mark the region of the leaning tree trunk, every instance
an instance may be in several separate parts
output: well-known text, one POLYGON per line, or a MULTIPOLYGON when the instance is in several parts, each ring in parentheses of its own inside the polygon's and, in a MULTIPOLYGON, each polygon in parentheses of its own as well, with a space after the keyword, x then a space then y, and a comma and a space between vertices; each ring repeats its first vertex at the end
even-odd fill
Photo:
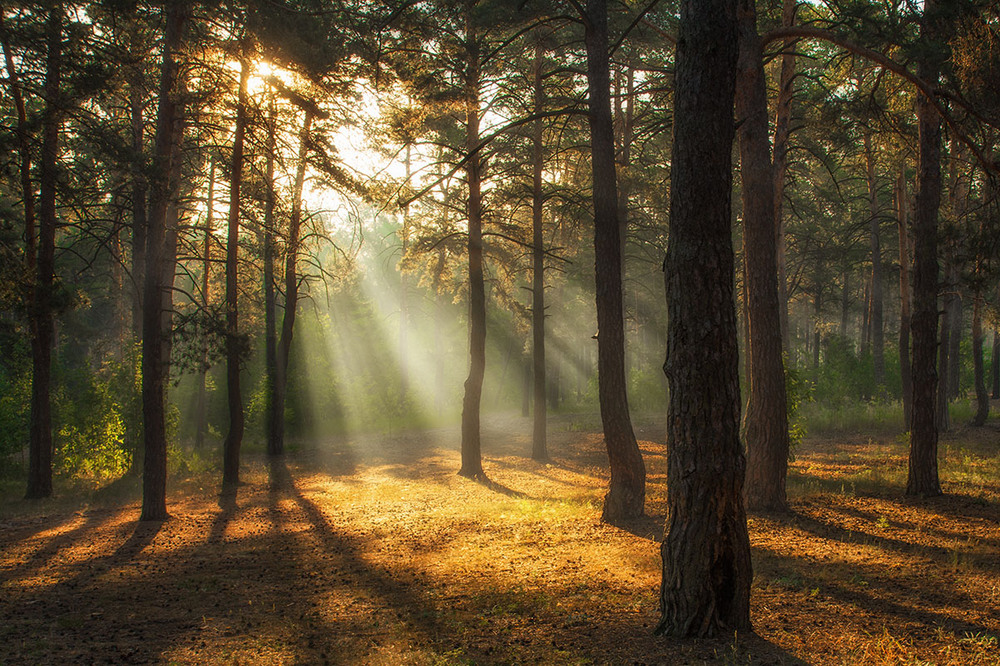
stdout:
POLYGON ((757 27, 755 0, 740 0, 739 5, 739 57, 735 99, 736 115, 739 120, 739 139, 742 185, 743 223, 743 256, 747 303, 749 374, 749 397, 743 426, 747 455, 747 470, 744 494, 747 509, 754 511, 780 511, 786 508, 785 486, 789 448, 787 409, 782 348, 775 240, 775 215, 772 166, 769 153, 768 120, 762 49, 757 27))
POLYGON ((25 498, 32 499, 48 497, 52 494, 52 449, 51 370, 54 335, 54 318, 52 310, 52 291, 54 287, 54 258, 55 248, 57 164, 59 152, 59 133, 61 110, 59 95, 62 61, 62 39, 63 7, 60 1, 50 9, 47 21, 47 58, 44 85, 45 107, 42 131, 42 147, 39 176, 39 194, 37 260, 35 265, 34 288, 29 310, 29 329, 31 333, 32 371, 32 391, 30 413, 28 482, 25 498))
POLYGON ((244 139, 247 121, 247 91, 250 69, 250 64, 245 55, 240 59, 240 75, 233 147, 232 146, 230 201, 227 230, 226 281, 226 365, 228 408, 230 426, 224 443, 223 460, 223 488, 235 488, 239 483, 240 451, 244 432, 244 413, 240 381, 241 359, 241 345, 239 332, 238 265, 241 190, 244 161, 244 139))
POLYGON ((587 71, 593 181, 596 304, 598 323, 598 370, 599 398, 605 443, 608 452, 611 479, 601 519, 611 523, 643 515, 645 495, 645 468, 631 424, 626 392, 621 251, 621 232, 619 224, 613 126, 610 99, 610 74, 606 0, 588 0, 585 39, 587 54, 587 71))
POLYGON ((989 396, 986 389, 983 353, 984 341, 982 326, 982 309, 984 305, 982 294, 977 290, 974 295, 972 331, 972 348, 974 369, 975 389, 977 410, 972 422, 974 426, 983 426, 987 420, 990 405, 989 396))
POLYGON ((883 306, 883 286, 879 210, 875 163, 875 158, 869 133, 864 134, 864 145, 866 161, 866 176, 869 198, 869 227, 871 258, 871 288, 870 325, 874 372, 874 381, 877 389, 885 385, 883 306))
MULTIPOLYGON (((546 438, 547 405, 546 400, 545 331, 544 259, 543 212, 543 169, 544 165, 543 122, 539 117, 534 123, 532 139, 533 182, 532 193, 532 366, 534 410, 533 417, 532 456, 533 460, 544 460, 548 458, 546 438)), ((542 114, 545 98, 543 82, 544 46, 540 34, 535 45, 535 55, 533 71, 534 114, 542 114)))
MULTIPOLYGON (((913 312, 911 321, 913 349, 912 365, 913 393, 910 446, 908 468, 907 495, 941 495, 937 464, 938 432, 935 420, 935 402, 938 379, 935 367, 938 312, 937 304, 938 280, 937 238, 938 216, 941 192, 940 153, 941 132, 939 116, 931 101, 918 91, 917 98, 918 142, 918 180, 913 224, 914 250, 913 312)), ((925 0, 923 34, 933 40, 939 31, 929 15, 937 9, 938 0, 925 0)), ((938 80, 938 66, 926 55, 918 64, 918 76, 932 84, 938 80)))
POLYGON ((485 479, 481 456, 480 414, 485 365, 486 320, 483 263, 481 172, 481 159, 478 151, 480 118, 479 99, 480 71, 480 56, 478 43, 470 12, 467 18, 468 45, 466 79, 466 148, 468 155, 466 170, 468 193, 467 209, 468 225, 470 368, 464 387, 461 433, 461 466, 459 474, 468 478, 485 479))
POLYGON ((267 451, 271 455, 281 455, 284 451, 284 416, 287 393, 287 385, 289 361, 297 309, 299 276, 297 270, 297 262, 301 241, 302 207, 302 198, 312 122, 315 115, 313 106, 307 106, 300 134, 300 139, 295 178, 293 186, 293 195, 285 260, 285 299, 281 333, 277 348, 276 369, 271 416, 272 428, 267 451))
POLYGON ((163 304, 172 286, 164 283, 164 275, 173 274, 167 250, 166 210, 178 184, 171 180, 175 160, 181 159, 175 152, 178 143, 174 136, 180 131, 179 70, 176 53, 181 43, 187 8, 184 3, 173 3, 166 8, 159 99, 150 193, 150 206, 147 223, 145 274, 143 278, 142 339, 142 391, 144 438, 143 477, 143 501, 140 521, 162 520, 168 517, 166 506, 167 452, 165 420, 165 393, 170 367, 164 363, 164 351, 168 344, 168 333, 163 330, 163 304))
POLYGON ((909 248, 910 244, 906 208, 906 190, 904 174, 901 169, 896 185, 896 195, 897 221, 899 233, 900 293, 900 308, 899 353, 904 423, 904 429, 909 430, 912 414, 912 377, 910 353, 911 303, 909 248))
POLYGON ((752 575, 748 534, 742 498, 745 463, 739 439, 740 406, 736 320, 733 297, 734 263, 731 236, 731 153, 734 134, 733 105, 737 55, 737 0, 683 1, 675 71, 675 112, 669 243, 665 264, 665 280, 669 316, 666 371, 670 390, 668 421, 668 516, 662 548, 663 566, 660 620, 656 632, 681 637, 723 635, 750 628, 749 604, 752 575))

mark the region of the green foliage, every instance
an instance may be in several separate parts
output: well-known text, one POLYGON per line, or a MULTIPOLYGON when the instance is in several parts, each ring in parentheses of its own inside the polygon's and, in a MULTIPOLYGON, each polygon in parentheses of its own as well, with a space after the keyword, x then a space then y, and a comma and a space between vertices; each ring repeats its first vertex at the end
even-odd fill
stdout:
POLYGON ((29 372, 13 373, 0 366, 0 476, 20 466, 20 462, 15 462, 15 458, 27 441, 31 390, 31 377, 29 372))
POLYGON ((785 370, 786 405, 789 434, 789 459, 794 460, 796 447, 804 440, 806 433, 806 425, 801 416, 801 408, 804 403, 812 400, 811 385, 802 376, 801 372, 797 369, 788 365, 786 357, 785 370))

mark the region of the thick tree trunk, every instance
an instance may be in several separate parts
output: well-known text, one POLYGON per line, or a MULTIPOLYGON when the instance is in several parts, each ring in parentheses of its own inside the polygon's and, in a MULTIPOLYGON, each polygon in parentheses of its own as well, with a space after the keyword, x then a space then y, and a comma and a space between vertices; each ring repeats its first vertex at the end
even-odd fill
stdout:
MULTIPOLYGON (((791 128, 791 108, 794 95, 794 83, 796 76, 796 67, 794 46, 795 40, 788 39, 784 42, 781 63, 779 88, 776 101, 773 148, 773 181, 776 261, 777 267, 777 278, 782 348, 785 354, 791 354, 790 336, 788 322, 788 307, 786 265, 785 230, 783 214, 784 192, 788 168, 788 150, 791 128)), ((782 0, 782 25, 786 27, 794 25, 799 0, 782 0)))
POLYGON ((900 295, 900 308, 899 353, 904 423, 904 429, 909 430, 912 413, 912 378, 910 356, 911 300, 910 280, 909 241, 907 214, 907 204, 904 174, 902 169, 896 182, 895 193, 897 220, 899 235, 900 295))
POLYGON ((982 326, 982 309, 984 305, 982 294, 977 291, 974 296, 972 331, 972 347, 977 411, 972 422, 974 426, 983 426, 989 414, 990 400, 986 389, 983 353, 984 341, 982 326))
POLYGON ((164 284, 164 275, 173 273, 173 267, 168 260, 166 219, 168 206, 176 191, 177 183, 171 181, 175 161, 181 158, 174 152, 177 146, 176 135, 180 130, 179 69, 175 55, 181 43, 187 8, 186 3, 174 3, 165 8, 165 23, 160 85, 147 232, 145 273, 143 277, 142 340, 142 392, 144 435, 143 479, 143 501, 140 521, 162 520, 168 517, 166 505, 167 451, 165 423, 165 392, 170 368, 164 362, 164 351, 169 348, 169 331, 163 331, 163 301, 170 297, 171 284, 164 284))
MULTIPOLYGON (((931 101, 921 93, 917 93, 918 143, 918 179, 913 227, 914 255, 913 311, 911 320, 913 355, 912 359, 913 393, 910 447, 908 466, 907 495, 941 495, 937 463, 938 433, 935 416, 935 401, 938 377, 935 370, 938 280, 937 237, 938 213, 941 192, 940 151, 941 132, 939 116, 931 101)), ((930 39, 938 37, 938 30, 932 17, 937 8, 937 0, 925 0, 923 34, 930 39)), ((932 85, 938 80, 938 66, 927 56, 918 63, 918 75, 932 85)))
MULTIPOLYGON (((545 302, 543 214, 544 201, 542 176, 544 164, 543 122, 540 118, 534 122, 532 139, 533 143, 532 230, 532 367, 534 404, 532 446, 532 459, 543 460, 548 459, 546 436, 547 408, 545 391, 546 385, 545 344, 545 302)), ((543 85, 544 46, 540 35, 536 43, 533 75, 534 93, 534 114, 540 114, 544 108, 545 96, 543 85)))
MULTIPOLYGON (((216 175, 215 156, 210 157, 209 168, 209 173, 203 246, 202 251, 202 292, 204 315, 207 319, 211 301, 211 245, 213 237, 215 180, 216 175)), ((196 428, 194 445, 198 450, 203 447, 208 428, 207 419, 207 375, 209 368, 209 356, 210 350, 206 332, 206 339, 202 342, 201 361, 198 371, 198 378, 195 417, 196 428)))
POLYGON ((870 135, 867 131, 864 135, 864 145, 866 161, 866 170, 869 199, 869 222, 871 261, 871 293, 870 324, 875 386, 879 391, 885 384, 883 305, 883 284, 878 193, 877 190, 875 156, 870 135))
POLYGON ((223 461, 223 488, 234 489, 239 483, 240 452, 244 431, 244 412, 240 380, 241 362, 241 345, 239 325, 238 272, 241 188, 244 162, 244 143, 247 121, 247 89, 251 65, 244 55, 240 61, 240 73, 237 108, 231 163, 231 179, 229 209, 227 225, 226 284, 226 368, 229 429, 224 442, 223 461))
POLYGON ((733 287, 734 267, 731 234, 731 155, 734 126, 732 113, 737 54, 737 9, 735 0, 683 1, 675 73, 675 135, 673 148, 669 245, 664 269, 669 318, 667 352, 664 368, 670 387, 668 422, 668 516, 662 550, 661 618, 655 631, 673 636, 712 636, 750 629, 749 602, 752 575, 748 534, 742 498, 745 463, 739 439, 740 404, 733 287))
POLYGON ((284 451, 284 416, 287 392, 288 368, 297 310, 299 278, 297 267, 297 259, 300 251, 303 201, 303 192, 312 124, 316 113, 314 107, 307 105, 300 133, 300 138, 295 177, 293 185, 293 194, 285 261, 285 301, 281 332, 277 347, 277 357, 272 417, 273 430, 268 446, 268 454, 273 455, 281 455, 284 451))
POLYGON ((479 102, 480 62, 479 45, 470 12, 467 22, 466 117, 466 147, 469 157, 466 167, 468 194, 467 209, 468 225, 470 368, 464 387, 461 433, 461 466, 459 474, 472 479, 485 479, 481 456, 480 414, 485 365, 486 320, 483 263, 481 172, 481 159, 478 151, 480 116, 479 102))
POLYGON ((618 216, 618 199, 615 164, 614 137, 610 99, 610 74, 606 0, 588 0, 585 34, 592 164, 595 243, 596 303, 598 323, 598 374, 599 398, 605 443, 609 457, 611 479, 602 514, 602 520, 613 523, 643 515, 645 496, 645 468, 631 424, 626 391, 621 253, 621 231, 618 216))
POLYGON ((739 0, 739 58, 735 97, 736 116, 738 120, 742 184, 743 224, 743 255, 747 301, 749 373, 748 377, 749 397, 743 425, 747 455, 747 469, 744 496, 747 509, 753 511, 780 511, 786 508, 785 485, 789 447, 787 409, 782 349, 775 241, 775 215, 772 167, 769 152, 767 103, 761 45, 757 29, 755 0, 739 0))
POLYGON ((53 450, 51 396, 51 369, 54 338, 54 317, 52 309, 52 293, 54 286, 54 270, 56 215, 56 187, 61 107, 59 96, 62 62, 62 50, 63 4, 57 1, 50 9, 46 23, 47 45, 46 70, 44 84, 45 107, 42 131, 42 145, 39 176, 39 194, 37 260, 35 265, 34 288, 29 310, 32 360, 32 391, 30 412, 28 481, 25 498, 30 499, 49 497, 52 493, 52 460, 53 450))

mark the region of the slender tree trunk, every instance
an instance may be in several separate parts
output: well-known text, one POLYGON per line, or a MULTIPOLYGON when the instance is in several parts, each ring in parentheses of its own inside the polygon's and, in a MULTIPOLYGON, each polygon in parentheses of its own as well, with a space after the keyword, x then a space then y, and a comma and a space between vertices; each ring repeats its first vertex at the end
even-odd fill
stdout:
MULTIPOLYGON (((211 245, 213 236, 216 165, 214 154, 210 159, 203 247, 202 252, 202 292, 204 315, 207 319, 211 303, 211 245)), ((203 447, 208 428, 207 419, 207 375, 210 367, 209 360, 210 349, 206 331, 206 339, 202 342, 201 361, 198 373, 197 397, 195 419, 196 426, 195 439, 195 446, 198 450, 203 447)))
MULTIPOLYGON (((784 353, 791 354, 790 336, 788 322, 788 307, 786 265, 785 230, 783 214, 784 192, 788 168, 788 147, 791 129, 791 108, 794 97, 794 82, 796 77, 795 40, 788 39, 784 42, 782 55, 779 88, 776 103, 773 148, 774 155, 772 169, 774 184, 774 218, 775 222, 777 278, 782 347, 784 353)), ((787 27, 794 26, 798 0, 782 0, 782 25, 787 27)))
MULTIPOLYGON (((148 186, 144 162, 144 138, 143 87, 141 64, 130 67, 128 84, 132 158, 131 200, 132 208, 132 274, 134 286, 134 296, 132 302, 132 322, 134 339, 139 340, 142 336, 142 300, 146 270, 146 260, 148 225, 147 214, 147 192, 148 186)), ((138 30, 133 28, 130 45, 132 56, 138 59, 138 53, 140 48, 138 30)))
MULTIPOLYGON (((400 373, 400 387, 399 398, 402 404, 406 399, 410 384, 408 362, 409 297, 407 273, 401 267, 399 271, 400 284, 399 301, 400 305, 398 366, 400 373)), ((401 264, 408 251, 410 231, 410 206, 408 202, 403 208, 403 214, 402 227, 400 231, 401 249, 401 264)), ((409 188, 411 184, 411 161, 412 143, 407 139, 404 162, 406 187, 409 188)))
POLYGON ((963 321, 964 317, 963 308, 964 300, 961 291, 959 269, 957 265, 953 270, 952 275, 953 292, 951 310, 949 314, 949 324, 951 328, 949 339, 950 345, 949 356, 948 395, 950 401, 959 398, 961 371, 961 343, 963 331, 963 321))
POLYGON ((985 383, 984 361, 983 357, 984 337, 982 327, 982 309, 984 305, 983 298, 980 292, 976 291, 974 296, 972 330, 973 361, 977 410, 972 422, 974 426, 980 427, 984 425, 989 414, 990 402, 985 383))
POLYGON ((749 397, 743 425, 747 455, 746 480, 743 493, 747 511, 780 511, 786 508, 785 485, 789 447, 787 409, 782 349, 775 241, 776 237, 772 166, 769 153, 768 120, 762 49, 757 29, 755 0, 739 0, 739 57, 735 99, 741 162, 743 221, 743 255, 747 301, 749 373, 748 377, 749 397))
POLYGON ((814 295, 814 326, 812 352, 813 352, 813 366, 814 370, 818 371, 820 358, 820 353, 822 314, 822 291, 817 287, 817 291, 814 295))
POLYGON ((661 617, 656 632, 679 637, 724 635, 751 628, 749 606, 752 575, 748 534, 742 497, 745 463, 739 438, 740 405, 733 284, 734 270, 731 229, 731 154, 735 128, 732 115, 737 55, 737 3, 733 0, 682 2, 675 72, 675 100, 669 243, 664 269, 669 318, 665 370, 670 386, 668 421, 668 515, 662 551, 661 617))
POLYGON ((839 332, 842 337, 847 337, 849 314, 850 297, 849 276, 849 272, 845 270, 842 276, 841 303, 841 319, 839 332))
POLYGON ((866 132, 864 136, 864 143, 869 200, 871 264, 871 309, 870 324, 875 386, 878 391, 885 386, 884 337, 883 312, 883 284, 878 194, 877 190, 875 157, 870 134, 866 132))
POLYGON ((618 216, 618 199, 615 166, 614 137, 610 99, 610 74, 606 0, 588 0, 586 8, 585 34, 592 164, 595 238, 596 303, 598 322, 598 372, 599 398, 605 442, 609 457, 611 477, 609 491, 605 497, 602 520, 613 523, 643 515, 645 495, 645 468, 631 424, 626 391, 621 252, 621 231, 618 216))
POLYGON ((239 323, 238 272, 241 186, 244 161, 244 143, 247 121, 247 91, 250 69, 250 64, 244 52, 240 60, 240 75, 233 147, 232 152, 230 197, 227 227, 226 280, 226 364, 229 428, 224 444, 223 459, 223 488, 233 489, 239 484, 240 451, 244 432, 244 413, 240 381, 241 359, 241 346, 239 323))
POLYGON ((275 176, 276 124, 276 103, 273 91, 269 89, 267 130, 265 148, 265 163, 264 186, 265 190, 263 244, 263 274, 265 330, 266 414, 267 442, 267 451, 269 455, 276 455, 274 443, 278 440, 276 429, 281 418, 276 409, 276 389, 278 372, 275 267, 275 214, 276 196, 274 184, 275 176))
MULTIPOLYGON (((949 377, 951 360, 950 356, 951 348, 950 342, 951 330, 951 320, 953 304, 953 296, 949 293, 945 295, 942 315, 940 319, 940 344, 938 350, 938 376, 942 378, 937 387, 937 412, 936 419, 937 427, 940 432, 946 432, 950 429, 949 406, 950 401, 947 383, 947 378, 949 377)), ((947 277, 950 273, 950 267, 946 266, 945 271, 947 277)))
POLYGON ((162 520, 168 517, 166 505, 167 451, 165 423, 165 392, 170 368, 164 364, 164 351, 168 346, 168 333, 163 330, 163 302, 169 295, 171 285, 164 284, 164 274, 173 273, 173 266, 168 266, 166 218, 168 205, 176 190, 177 183, 171 181, 174 161, 181 158, 174 152, 177 145, 175 134, 180 131, 179 68, 176 55, 182 40, 184 23, 187 17, 186 3, 174 3, 165 8, 165 24, 157 119, 146 243, 142 318, 142 392, 144 435, 143 479, 143 501, 140 521, 162 520))
POLYGON ((63 6, 60 1, 50 8, 46 24, 47 50, 44 89, 45 108, 43 120, 41 157, 40 164, 37 257, 33 296, 29 309, 32 359, 32 388, 29 436, 29 463, 26 499, 48 498, 52 493, 52 457, 53 451, 51 397, 51 370, 54 339, 54 317, 52 309, 52 293, 55 283, 54 265, 56 218, 56 186, 61 108, 59 93, 62 66, 63 6))
POLYGON ((1000 399, 1000 332, 994 330, 993 341, 991 352, 991 373, 992 395, 992 399, 1000 399))
MULTIPOLYGON (((913 392, 910 446, 908 468, 907 495, 941 495, 937 464, 938 432, 935 420, 935 401, 938 377, 935 371, 938 277, 937 240, 938 214, 941 191, 940 156, 940 118, 931 101, 918 91, 917 100, 918 137, 918 181, 913 225, 914 255, 913 311, 911 320, 913 355, 912 360, 913 392)), ((932 13, 937 12, 938 0, 925 0, 922 34, 933 40, 940 32, 932 13)), ((917 75, 933 85, 938 80, 938 65, 926 56, 918 62, 917 75)))
POLYGON ((300 132, 300 141, 293 190, 285 264, 285 300, 282 327, 277 349, 277 367, 274 398, 274 412, 272 417, 275 428, 273 442, 269 442, 269 455, 281 455, 284 451, 284 415, 287 396, 288 370, 298 303, 299 275, 297 269, 297 260, 300 252, 303 211, 303 190, 313 122, 317 114, 315 106, 310 105, 305 108, 305 114, 300 132))
POLYGON ((911 299, 910 281, 909 240, 907 212, 907 204, 904 174, 901 169, 896 185, 896 197, 897 219, 899 234, 900 292, 900 312, 899 353, 905 430, 909 430, 912 414, 912 375, 910 359, 911 299))
MULTIPOLYGON (((548 459, 546 436, 547 408, 545 391, 546 387, 545 340, 545 302, 543 214, 544 199, 542 178, 544 165, 543 122, 540 118, 533 125, 533 164, 532 209, 533 216, 532 235, 532 364, 534 411, 532 443, 532 459, 543 460, 548 459)), ((544 47, 541 34, 536 41, 533 77, 534 91, 534 114, 540 114, 544 108, 545 94, 543 85, 544 47)))

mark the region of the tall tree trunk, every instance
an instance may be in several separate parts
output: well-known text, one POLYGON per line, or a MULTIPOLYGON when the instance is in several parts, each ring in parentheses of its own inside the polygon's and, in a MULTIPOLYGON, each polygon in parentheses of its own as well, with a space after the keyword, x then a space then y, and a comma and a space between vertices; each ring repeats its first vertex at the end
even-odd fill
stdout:
POLYGON ((869 223, 871 258, 871 295, 870 324, 875 386, 877 390, 885 385, 883 306, 883 284, 878 194, 877 190, 875 157, 870 134, 866 131, 864 135, 864 145, 866 161, 866 170, 869 199, 869 223))
POLYGON ((953 286, 952 303, 949 315, 949 324, 951 329, 949 339, 950 347, 949 354, 948 395, 950 401, 958 398, 960 390, 961 364, 961 343, 963 331, 963 304, 964 300, 961 291, 959 269, 957 265, 953 270, 953 286))
POLYGON ((241 185, 244 162, 244 142, 247 120, 247 89, 250 71, 250 65, 245 52, 241 56, 237 111, 232 151, 230 197, 227 227, 226 280, 226 364, 229 428, 224 444, 223 459, 223 488, 234 489, 239 483, 240 452, 244 431, 244 412, 240 382, 241 360, 241 346, 239 324, 238 269, 241 185))
POLYGON ((769 153, 768 117, 761 42, 757 31, 756 0, 739 0, 739 56, 735 98, 736 117, 739 121, 740 170, 742 179, 743 232, 743 255, 747 301, 749 373, 748 377, 749 397, 743 425, 747 455, 746 482, 743 490, 746 508, 752 511, 780 511, 786 508, 785 485, 789 447, 787 408, 782 349, 775 241, 776 237, 772 166, 769 153))
POLYGON ((618 216, 618 198, 615 165, 614 136, 610 99, 610 72, 606 0, 588 0, 586 8, 585 32, 593 185, 596 303, 598 323, 598 376, 599 398, 604 437, 610 464, 610 486, 604 500, 602 520, 613 523, 643 515, 645 496, 645 468, 631 424, 626 391, 621 252, 621 231, 618 216))
MULTIPOLYGON (((202 252, 202 292, 204 315, 207 319, 211 301, 211 245, 213 237, 214 209, 214 195, 216 171, 215 159, 214 154, 210 159, 203 247, 202 252)), ((203 448, 207 429, 207 375, 209 368, 210 348, 206 332, 206 339, 202 342, 201 359, 198 375, 195 421, 196 425, 195 440, 194 446, 198 449, 203 448)))
MULTIPOLYGON (((931 101, 918 91, 917 98, 918 142, 918 178, 913 227, 914 255, 913 311, 911 320, 913 355, 912 359, 913 393, 910 447, 908 466, 907 495, 941 495, 937 464, 938 432, 935 420, 935 401, 938 378, 935 370, 938 278, 937 239, 938 215, 941 191, 940 156, 941 133, 939 116, 931 101)), ((932 40, 940 37, 939 20, 934 15, 938 10, 938 0, 925 0, 922 34, 932 40)), ((917 75, 932 85, 937 82, 939 71, 937 63, 927 55, 918 62, 917 75)))
POLYGON ((30 499, 49 497, 52 493, 52 457, 53 451, 51 397, 51 369, 54 338, 54 317, 52 309, 56 219, 56 187, 61 107, 59 94, 62 64, 63 4, 57 1, 49 11, 46 26, 47 51, 44 90, 45 107, 42 131, 42 144, 39 177, 39 196, 37 257, 33 296, 29 309, 32 361, 32 391, 30 412, 28 481, 25 498, 30 499))
POLYGON ((480 53, 478 40, 470 9, 467 16, 466 114, 466 149, 469 157, 466 167, 468 194, 467 204, 469 271, 469 332, 470 366, 464 389, 461 434, 461 461, 460 475, 475 479, 485 479, 481 456, 480 414, 485 365, 486 320, 483 266, 482 209, 481 181, 482 176, 480 155, 478 151, 480 118, 479 99, 480 71, 480 53))
MULTIPOLYGON (((532 194, 532 364, 534 411, 533 417, 532 458, 536 460, 548 459, 546 436, 547 408, 546 399, 545 328, 545 302, 543 214, 543 169, 544 165, 543 122, 540 118, 534 122, 532 141, 533 179, 532 194)), ((534 100, 534 114, 540 114, 544 108, 545 96, 543 84, 544 46, 541 34, 536 41, 533 74, 534 100)))
MULTIPOLYGON (((410 384, 408 362, 409 300, 409 287, 407 274, 401 267, 399 271, 400 287, 399 296, 400 302, 398 366, 400 374, 400 382, 399 399, 402 404, 406 399, 410 384)), ((403 218, 400 232, 401 248, 401 265, 409 249, 410 225, 410 204, 406 203, 403 208, 403 218)), ((412 148, 411 140, 407 139, 404 162, 406 187, 410 188, 411 184, 412 148)))
POLYGON ((994 330, 993 341, 991 352, 991 373, 992 395, 992 399, 1000 399, 1000 331, 994 330))
POLYGON ((909 430, 912 414, 912 377, 910 353, 911 303, 909 249, 910 245, 908 229, 906 187, 903 169, 901 170, 897 180, 895 192, 897 219, 899 234, 900 294, 900 310, 899 353, 904 419, 904 429, 909 430))
POLYGON ((682 3, 675 73, 675 101, 669 244, 664 267, 668 313, 667 357, 664 367, 670 386, 668 421, 668 515, 662 551, 661 618, 655 631, 672 636, 712 636, 750 629, 749 600, 752 575, 748 534, 742 496, 745 465, 739 437, 740 396, 733 287, 734 265, 731 230, 731 156, 734 127, 732 114, 737 55, 737 8, 735 0, 708 0, 682 3))
MULTIPOLYGON (((146 254, 148 229, 147 208, 147 192, 148 186, 144 160, 144 128, 142 67, 140 63, 130 67, 128 80, 131 141, 132 154, 131 175, 132 231, 132 274, 134 285, 134 295, 132 301, 132 318, 133 336, 138 341, 142 336, 142 298, 144 290, 144 277, 146 273, 146 254)), ((133 27, 130 42, 131 56, 141 63, 138 54, 141 47, 138 28, 133 27)))
POLYGON ((989 396, 986 390, 983 353, 984 339, 982 327, 982 309, 984 305, 982 294, 977 290, 974 295, 972 330, 972 347, 977 410, 972 422, 974 426, 980 427, 984 425, 988 417, 990 404, 989 396))
MULTIPOLYGON (((936 419, 937 427, 940 432, 946 432, 950 429, 949 406, 950 402, 947 379, 950 373, 951 353, 950 337, 951 333, 951 320, 953 305, 953 294, 947 293, 944 297, 943 311, 940 320, 940 344, 938 348, 938 376, 942 379, 937 386, 937 410, 936 419)), ((945 276, 947 280, 951 270, 946 258, 945 276)))
POLYGON ((843 337, 847 336, 849 313, 850 298, 849 273, 846 269, 842 276, 841 303, 841 317, 839 333, 843 337))
POLYGON ((265 329, 265 358, 267 453, 275 456, 274 443, 277 439, 276 429, 281 418, 276 412, 276 388, 278 371, 275 269, 275 214, 276 196, 274 184, 275 176, 276 125, 277 123, 276 102, 273 90, 269 90, 267 128, 265 148, 265 163, 264 186, 265 190, 263 244, 263 274, 265 329))
POLYGON ((165 393, 170 367, 164 363, 164 350, 169 347, 169 331, 163 331, 163 303, 170 295, 171 285, 164 284, 164 275, 173 273, 173 267, 168 260, 166 220, 168 206, 178 186, 171 178, 174 162, 181 158, 176 153, 176 133, 180 131, 179 68, 176 56, 181 43, 187 14, 187 3, 173 3, 166 7, 160 84, 150 197, 150 209, 147 218, 146 255, 142 316, 142 392, 144 435, 143 479, 143 501, 140 521, 162 520, 168 517, 166 506, 167 449, 165 423, 165 393))
POLYGON ((284 312, 280 337, 278 341, 272 418, 273 429, 268 448, 269 455, 281 455, 284 451, 284 416, 287 393, 287 385, 289 361, 297 309, 299 277, 297 269, 297 259, 300 251, 303 199, 303 192, 312 125, 316 112, 314 106, 307 106, 300 133, 300 138, 295 177, 293 185, 293 194, 285 261, 285 295, 284 312))
POLYGON ((817 372, 819 368, 820 355, 822 307, 822 292, 818 285, 814 297, 814 325, 812 350, 813 354, 813 367, 817 372))
MULTIPOLYGON (((772 170, 774 182, 773 188, 778 296, 782 346, 784 353, 791 354, 790 336, 788 322, 785 232, 783 213, 784 192, 788 168, 788 147, 791 129, 791 107, 794 96, 794 83, 796 76, 796 65, 794 48, 795 40, 784 41, 781 62, 780 79, 776 105, 774 131, 774 152, 772 170)), ((782 26, 789 27, 794 25, 799 0, 782 0, 782 26)))

